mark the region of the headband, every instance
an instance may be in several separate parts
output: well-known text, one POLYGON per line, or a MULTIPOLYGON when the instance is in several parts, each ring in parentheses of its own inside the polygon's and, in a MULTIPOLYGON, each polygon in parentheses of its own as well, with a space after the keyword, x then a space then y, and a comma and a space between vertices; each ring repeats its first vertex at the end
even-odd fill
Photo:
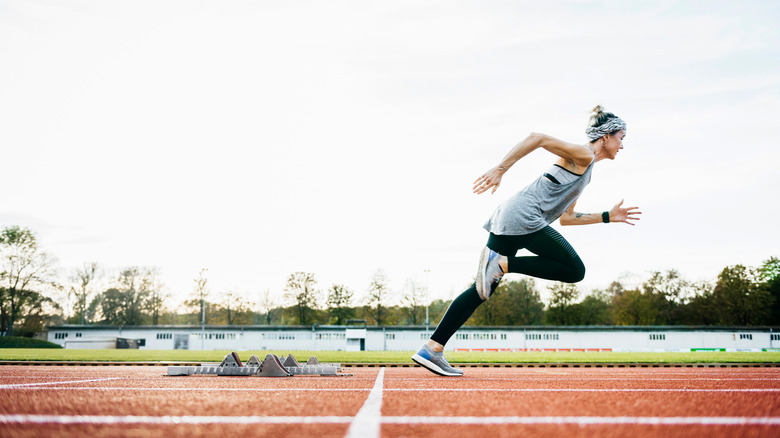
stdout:
POLYGON ((618 117, 614 117, 599 126, 595 127, 588 127, 585 132, 591 142, 605 135, 613 133, 622 130, 626 130, 626 124, 623 120, 618 117))

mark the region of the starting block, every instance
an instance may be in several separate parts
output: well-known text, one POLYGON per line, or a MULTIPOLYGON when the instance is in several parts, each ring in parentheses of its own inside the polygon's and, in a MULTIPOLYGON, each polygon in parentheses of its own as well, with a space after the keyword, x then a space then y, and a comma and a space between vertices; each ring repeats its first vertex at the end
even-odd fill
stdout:
POLYGON ((302 366, 291 354, 282 360, 274 354, 268 354, 261 363, 257 355, 252 355, 246 364, 242 363, 236 352, 230 352, 223 360, 219 366, 169 366, 167 375, 172 376, 207 375, 232 376, 288 377, 298 375, 341 376, 351 376, 351 374, 340 374, 340 364, 321 364, 314 355, 302 366))

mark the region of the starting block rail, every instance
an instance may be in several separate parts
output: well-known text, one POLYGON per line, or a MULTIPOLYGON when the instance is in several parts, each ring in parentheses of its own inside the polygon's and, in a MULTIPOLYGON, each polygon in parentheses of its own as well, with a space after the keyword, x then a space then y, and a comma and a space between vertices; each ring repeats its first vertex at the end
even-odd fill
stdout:
POLYGON ((291 354, 282 360, 276 355, 268 354, 262 363, 255 354, 243 365, 236 352, 230 352, 219 366, 169 366, 167 375, 172 376, 207 375, 230 376, 290 377, 298 375, 341 376, 351 376, 351 374, 340 373, 340 364, 324 363, 319 363, 316 357, 312 356, 305 364, 300 364, 291 354))

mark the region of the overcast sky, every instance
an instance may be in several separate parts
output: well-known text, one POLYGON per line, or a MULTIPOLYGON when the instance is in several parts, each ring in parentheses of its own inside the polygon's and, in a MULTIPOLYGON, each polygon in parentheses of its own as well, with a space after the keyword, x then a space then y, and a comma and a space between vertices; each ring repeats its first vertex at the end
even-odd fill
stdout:
POLYGON ((581 289, 604 288, 613 280, 641 281, 653 270, 677 269, 690 280, 714 280, 721 269, 733 264, 756 265, 779 252, 780 155, 780 2, 774 1, 275 1, 0 1, 0 226, 21 225, 38 233, 42 247, 57 257, 63 275, 87 261, 98 261, 109 277, 125 266, 158 266, 175 303, 190 293, 199 270, 206 267, 212 291, 237 290, 253 300, 263 289, 281 294, 287 277, 294 271, 314 272, 322 289, 341 282, 362 297, 376 269, 386 270, 397 300, 408 277, 430 282, 432 298, 452 299, 472 281, 487 234, 481 227, 497 205, 542 173, 556 158, 539 150, 511 167, 496 194, 473 195, 471 183, 530 132, 543 132, 570 142, 584 143, 588 111, 598 102, 628 122, 628 134, 617 160, 599 162, 576 210, 601 213, 623 198, 644 212, 637 227, 621 224, 557 227, 575 247, 589 269, 581 289))

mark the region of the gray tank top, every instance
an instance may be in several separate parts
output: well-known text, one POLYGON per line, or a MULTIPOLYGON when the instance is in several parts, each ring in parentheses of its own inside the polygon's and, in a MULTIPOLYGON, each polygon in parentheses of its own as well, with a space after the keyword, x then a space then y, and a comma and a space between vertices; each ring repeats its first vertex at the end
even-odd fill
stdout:
POLYGON ((557 165, 553 166, 550 170, 525 188, 507 200, 498 207, 483 227, 488 231, 497 235, 524 235, 539 231, 559 218, 578 198, 591 179, 591 174, 595 161, 594 159, 582 175, 575 174, 557 165))

